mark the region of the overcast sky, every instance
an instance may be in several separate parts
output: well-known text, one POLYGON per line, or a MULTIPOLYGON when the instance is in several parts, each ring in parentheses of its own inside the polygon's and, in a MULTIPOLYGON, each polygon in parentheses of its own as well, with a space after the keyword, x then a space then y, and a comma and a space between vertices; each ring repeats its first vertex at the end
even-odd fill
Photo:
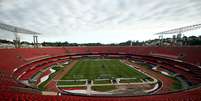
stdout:
MULTIPOLYGON (((113 43, 125 41, 130 40, 146 40, 156 38, 159 36, 154 35, 154 33, 184 26, 201 23, 201 0, 0 0, 0 22, 20 27, 42 33, 44 33, 38 37, 40 42, 47 41, 63 41, 83 43, 94 42, 109 43, 113 43)), ((12 40, 15 36, 13 34, 0 30, 0 39, 8 39, 12 40)), ((32 41, 32 36, 28 35, 20 35, 21 39, 27 41, 32 41)), ((184 33, 186 35, 201 35, 201 30, 197 30, 192 32, 184 33)))

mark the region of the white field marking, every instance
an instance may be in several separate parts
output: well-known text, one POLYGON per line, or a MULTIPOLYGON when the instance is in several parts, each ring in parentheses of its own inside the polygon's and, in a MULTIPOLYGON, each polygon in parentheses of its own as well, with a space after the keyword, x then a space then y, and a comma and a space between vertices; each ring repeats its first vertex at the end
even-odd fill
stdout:
POLYGON ((121 83, 120 82, 120 78, 116 78, 117 84, 121 83))
POLYGON ((93 79, 92 81, 91 79, 91 84, 89 85, 93 85, 94 83, 93 79))
MULTIPOLYGON (((77 93, 80 94, 78 93, 85 94, 89 94, 87 90, 63 90, 65 91, 73 93, 77 93)), ((113 93, 104 92, 100 92, 91 90, 90 93, 91 94, 111 94, 113 93)))
MULTIPOLYGON (((157 82, 157 81, 154 77, 154 79, 151 77, 153 76, 150 76, 147 74, 143 72, 144 74, 153 79, 154 81, 152 82, 149 81, 147 82, 131 83, 127 83, 113 84, 112 83, 108 84, 94 84, 92 83, 91 85, 95 86, 99 86, 114 85, 129 85, 127 84, 132 85, 139 84, 137 85, 142 84, 152 84, 157 82)), ((86 90, 64 90, 66 91, 74 93, 78 93, 89 94, 104 94, 109 93, 107 94, 111 94, 113 93, 104 92, 100 92, 91 90, 90 93, 86 90)), ((85 85, 55 85, 58 87, 75 87, 78 86, 76 87, 80 86, 78 87, 83 86, 87 86, 85 85)), ((74 80, 54 80, 57 81, 76 81, 74 80)), ((119 79, 137 79, 135 78, 116 78, 119 79)), ((154 89, 155 90, 156 89, 158 84, 156 84, 152 90, 154 89)), ((132 67, 135 69, 133 66, 129 66, 132 67)), ((138 71, 141 72, 143 71, 138 71)), ((81 80, 83 80, 82 78, 81 80)), ((93 80, 92 81, 93 83, 93 80)))
MULTIPOLYGON (((93 94, 111 94, 113 93, 106 92, 102 92, 94 91, 90 89, 90 92, 89 89, 85 89, 87 90, 63 90, 65 91, 73 93, 77 93, 88 94, 88 95, 93 94)), ((145 84, 151 84, 148 82, 142 82, 138 83, 128 83, 114 84, 110 83, 112 84, 91 84, 90 86, 93 86, 91 85, 96 86, 101 86, 116 85, 134 85, 138 84, 136 85, 145 84)), ((56 85, 57 89, 59 87, 80 87, 87 86, 85 85, 56 85)), ((156 86, 152 89, 154 90, 158 87, 156 86)), ((90 85, 87 85, 88 86, 90 85)))
MULTIPOLYGON (((146 82, 142 80, 141 81, 143 82, 136 82, 126 83, 122 83, 112 84, 112 82, 104 84, 96 84, 92 83, 91 85, 96 86, 112 85, 121 85, 134 84, 132 85, 139 84, 153 84, 157 82, 151 81, 146 81, 146 82)), ((57 82, 61 81, 65 81, 63 82, 67 81, 65 82, 79 81, 85 81, 86 83, 86 84, 81 84, 82 86, 86 86, 87 84, 87 80, 88 79, 81 79, 79 80, 53 80, 57 82)), ((81 86, 79 85, 58 85, 58 82, 57 85, 59 87, 75 86, 81 86)), ((135 78, 115 78, 119 80, 122 79, 128 79, 126 80, 131 79, 137 79, 135 78)), ((96 81, 96 79, 94 80, 92 80, 92 82, 96 81)), ((101 80, 99 79, 99 81, 103 81, 101 80)))
MULTIPOLYGON (((154 94, 159 91, 163 88, 163 82, 161 82, 161 84, 160 88, 150 94, 154 94)), ((158 84, 158 83, 157 82, 157 84, 158 84)))
POLYGON ((145 81, 141 79, 139 80, 144 83, 145 81))
POLYGON ((118 78, 118 79, 122 80, 120 79, 124 80, 135 79, 137 78, 118 78))
MULTIPOLYGON (((127 84, 132 85, 146 84, 155 84, 152 82, 140 82, 138 83, 124 83, 114 84, 110 83, 106 84, 92 84, 92 86, 102 86, 115 85, 129 85, 127 84)), ((82 86, 87 86, 85 85, 57 85, 57 87, 69 87, 82 86)))
MULTIPOLYGON (((131 85, 140 84, 152 84, 157 83, 158 80, 153 77, 142 71, 137 69, 131 65, 129 65, 125 63, 124 64, 125 64, 129 66, 130 67, 131 67, 139 72, 140 72, 153 79, 155 81, 148 81, 144 82, 146 81, 134 83, 126 83, 112 84, 113 83, 105 84, 92 84, 90 85, 97 86, 111 85, 124 85, 133 84, 131 85)), ((77 85, 57 85, 57 87, 62 87, 75 86, 79 86, 77 85)), ((76 81, 74 80, 53 80, 57 82, 60 81, 76 81)), ((78 81, 85 81, 88 79, 81 79, 79 80, 75 80, 78 81)), ((81 86, 87 86, 85 85, 78 85, 81 86)), ((122 60, 120 60, 122 63, 123 63, 122 60)))
POLYGON ((182 60, 174 59, 172 60, 179 62, 184 62, 182 60))
POLYGON ((65 91, 73 93, 76 93, 87 94, 87 90, 63 90, 65 91))
POLYGON ((52 80, 54 81, 58 81, 56 82, 61 81, 87 81, 89 79, 81 79, 77 80, 52 80))
MULTIPOLYGON (((125 64, 130 67, 131 67, 139 72, 143 73, 144 74, 154 80, 155 81, 150 82, 152 81, 148 81, 151 83, 157 83, 155 82, 159 81, 150 75, 142 71, 137 69, 131 65, 130 65, 126 63, 123 64, 125 64)), ((123 63, 122 60, 121 62, 123 63)))
POLYGON ((147 93, 157 90, 155 89, 158 89, 159 85, 159 84, 158 83, 154 85, 154 88, 147 90, 143 90, 147 93))
POLYGON ((100 81, 109 80, 111 79, 96 79, 93 81, 100 81))
POLYGON ((87 85, 87 90, 86 90, 88 95, 91 95, 91 85, 87 85))
POLYGON ((109 60, 113 60, 111 59, 89 59, 85 60, 82 61, 88 61, 88 60, 92 61, 96 61, 109 60))
POLYGON ((69 87, 73 86, 71 87, 78 86, 84 86, 89 85, 87 83, 87 79, 83 79, 81 80, 77 80, 75 81, 84 81, 86 83, 84 84, 71 85, 65 84, 67 85, 58 85, 58 83, 59 81, 68 82, 74 82, 75 80, 55 80, 53 80, 57 82, 56 83, 57 87, 69 87))
MULTIPOLYGON (((112 83, 112 80, 108 79, 96 79, 91 81, 93 81, 94 84, 94 82, 99 81, 108 81, 111 82, 106 84, 108 84, 112 83)), ((96 84, 97 83, 95 83, 95 84, 96 84)))
POLYGON ((85 87, 87 85, 58 85, 55 87, 85 87))

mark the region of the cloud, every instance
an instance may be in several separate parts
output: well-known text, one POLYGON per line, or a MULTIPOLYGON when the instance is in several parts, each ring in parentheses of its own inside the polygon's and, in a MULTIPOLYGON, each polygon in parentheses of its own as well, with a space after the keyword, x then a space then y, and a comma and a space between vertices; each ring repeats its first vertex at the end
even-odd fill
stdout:
MULTIPOLYGON (((116 42, 120 40, 127 40, 131 38, 134 40, 145 40, 148 38, 142 37, 133 37, 136 36, 141 36, 138 34, 148 35, 151 39, 152 34, 158 32, 172 28, 180 27, 192 24, 196 24, 201 22, 201 1, 199 0, 138 0, 58 0, 0 0, 0 22, 18 26, 38 32, 45 33, 40 37, 41 41, 63 41, 82 42, 85 40, 91 42, 116 42), (122 36, 126 37, 118 37, 118 40, 112 40, 112 35, 122 36), (87 38, 90 36, 89 40, 87 38)), ((32 41, 31 38, 28 38, 22 35, 22 39, 32 41)), ((2 34, 1 36, 8 37, 2 34)))

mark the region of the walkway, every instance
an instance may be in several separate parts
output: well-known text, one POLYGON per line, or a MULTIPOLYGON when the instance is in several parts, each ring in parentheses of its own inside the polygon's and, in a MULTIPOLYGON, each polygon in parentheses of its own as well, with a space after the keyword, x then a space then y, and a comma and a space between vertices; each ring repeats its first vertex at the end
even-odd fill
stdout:
POLYGON ((46 90, 58 92, 58 90, 56 86, 56 82, 53 80, 59 80, 71 70, 77 62, 79 60, 75 60, 69 63, 71 64, 68 65, 63 69, 57 72, 56 75, 51 81, 47 83, 46 88, 49 88, 46 90))
POLYGON ((171 91, 171 87, 174 81, 175 80, 171 80, 173 79, 167 77, 163 75, 158 72, 156 72, 147 68, 144 67, 140 65, 138 65, 134 63, 132 63, 128 61, 124 61, 125 63, 131 65, 135 67, 139 67, 140 70, 146 73, 159 80, 162 81, 162 85, 163 83, 162 88, 156 93, 166 93, 171 91))

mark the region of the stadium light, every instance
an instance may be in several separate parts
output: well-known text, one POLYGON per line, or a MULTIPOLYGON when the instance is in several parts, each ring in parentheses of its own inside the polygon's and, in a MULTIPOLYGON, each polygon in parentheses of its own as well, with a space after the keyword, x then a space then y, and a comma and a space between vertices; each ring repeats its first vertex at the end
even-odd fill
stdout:
POLYGON ((14 44, 15 42, 15 47, 18 48, 20 48, 20 39, 19 34, 28 34, 33 35, 33 39, 34 47, 38 47, 38 35, 42 35, 40 33, 36 32, 21 28, 11 25, 5 24, 0 22, 0 29, 12 32, 14 33, 16 38, 15 39, 14 44))
POLYGON ((193 25, 187 26, 182 27, 169 30, 157 33, 154 34, 156 35, 160 35, 163 34, 161 35, 168 34, 180 34, 188 31, 200 29, 201 28, 201 24, 197 24, 193 25))
POLYGON ((155 35, 159 35, 160 43, 161 44, 163 44, 163 35, 170 34, 177 34, 177 36, 179 36, 183 33, 189 31, 196 30, 201 28, 201 24, 196 24, 194 25, 186 26, 182 27, 169 30, 157 33, 153 34, 155 35))

